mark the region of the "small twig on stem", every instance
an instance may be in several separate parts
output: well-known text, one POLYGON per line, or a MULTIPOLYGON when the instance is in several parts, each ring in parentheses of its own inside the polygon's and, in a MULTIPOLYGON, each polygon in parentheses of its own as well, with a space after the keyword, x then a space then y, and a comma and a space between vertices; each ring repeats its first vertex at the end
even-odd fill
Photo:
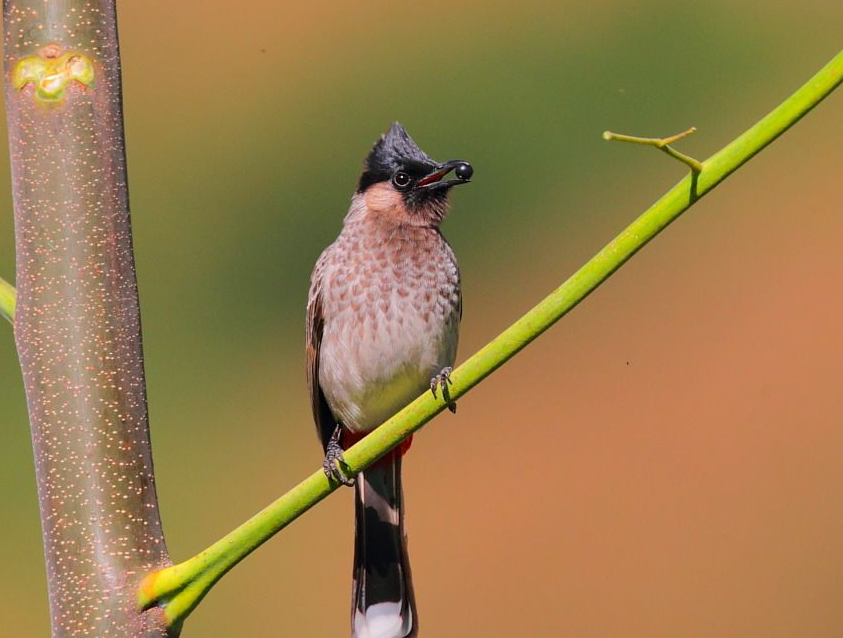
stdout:
POLYGON ((696 127, 692 127, 687 130, 673 136, 664 138, 647 138, 614 133, 610 131, 606 131, 602 134, 604 139, 610 141, 618 141, 648 145, 656 147, 674 158, 684 163, 690 167, 693 172, 700 173, 703 167, 701 162, 693 158, 679 152, 674 149, 670 145, 696 132, 696 127))

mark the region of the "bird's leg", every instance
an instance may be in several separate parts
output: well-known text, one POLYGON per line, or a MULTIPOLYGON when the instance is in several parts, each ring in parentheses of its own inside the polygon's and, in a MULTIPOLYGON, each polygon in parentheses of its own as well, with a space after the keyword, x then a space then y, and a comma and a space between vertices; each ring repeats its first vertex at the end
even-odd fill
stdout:
POLYGON ((340 443, 340 439, 342 432, 342 425, 338 424, 326 446, 325 456, 323 462, 323 470, 330 481, 337 481, 343 485, 348 486, 353 486, 356 481, 352 478, 348 478, 343 470, 345 463, 342 447, 340 443))
POLYGON ((451 367, 444 367, 438 374, 431 378, 430 385, 431 391, 434 397, 437 398, 437 388, 441 389, 443 399, 446 403, 448 408, 452 413, 456 413, 457 405, 451 399, 448 385, 452 383, 450 376, 453 370, 451 367))

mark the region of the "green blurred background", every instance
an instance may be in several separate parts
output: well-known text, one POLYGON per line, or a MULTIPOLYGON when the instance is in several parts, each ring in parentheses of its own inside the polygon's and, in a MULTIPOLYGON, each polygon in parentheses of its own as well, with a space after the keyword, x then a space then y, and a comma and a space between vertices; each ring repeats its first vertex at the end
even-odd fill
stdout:
MULTIPOLYGON (((173 558, 182 560, 228 531, 317 467, 321 456, 310 419, 303 365, 304 308, 311 265, 338 231, 366 151, 388 124, 397 118, 434 158, 469 158, 477 169, 474 184, 455 193, 454 211, 444 228, 460 259, 465 293, 461 358, 474 351, 553 288, 684 173, 683 167, 654 150, 601 141, 602 130, 666 136, 695 124, 700 131, 679 148, 705 158, 773 107, 840 49, 843 6, 838 0, 685 2, 669 1, 390 3, 171 2, 146 0, 120 6, 130 178, 155 457, 162 513, 173 558)), ((554 329, 421 433, 405 466, 411 551, 423 636, 709 637, 843 636, 843 430, 839 398, 843 384, 841 166, 843 162, 840 91, 681 219, 554 329)), ((341 490, 225 577, 188 621, 184 636, 347 636, 352 542, 352 492, 341 490)), ((48 615, 27 418, 10 330, 0 325, 0 635, 29 638, 48 635, 48 615)), ((0 197, 0 274, 13 276, 12 204, 0 197)), ((0 189, 8 193, 8 167, 3 153, 0 189)))

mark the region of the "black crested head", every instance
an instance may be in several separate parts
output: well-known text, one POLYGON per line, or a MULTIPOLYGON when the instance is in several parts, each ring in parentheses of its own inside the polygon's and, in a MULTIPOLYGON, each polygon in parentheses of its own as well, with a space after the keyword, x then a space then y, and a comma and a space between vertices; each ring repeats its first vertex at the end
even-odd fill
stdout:
POLYGON ((472 166, 464 160, 452 160, 442 163, 437 162, 424 153, 397 121, 377 142, 366 159, 364 171, 360 178, 357 193, 363 195, 373 186, 379 195, 373 201, 376 208, 383 205, 383 201, 389 202, 388 208, 407 223, 439 226, 448 211, 448 194, 453 186, 470 183, 474 172, 472 166), (454 178, 447 178, 453 172, 454 178))
POLYGON ((363 192, 372 184, 388 180, 399 170, 411 170, 411 172, 423 174, 438 166, 437 162, 425 154, 399 123, 395 122, 386 133, 384 133, 372 149, 365 162, 365 167, 358 186, 358 192, 363 192))

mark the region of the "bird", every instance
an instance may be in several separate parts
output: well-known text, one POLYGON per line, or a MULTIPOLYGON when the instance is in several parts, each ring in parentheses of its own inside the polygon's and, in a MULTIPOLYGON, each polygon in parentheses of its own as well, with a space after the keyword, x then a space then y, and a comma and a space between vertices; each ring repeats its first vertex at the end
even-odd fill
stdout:
POLYGON ((315 425, 324 450, 323 468, 329 480, 355 487, 355 535, 351 615, 352 638, 405 638, 418 635, 418 620, 406 543, 401 475, 402 458, 410 446, 410 439, 352 479, 343 470, 343 451, 423 393, 439 389, 450 410, 456 410, 447 390, 456 355, 462 308, 460 273, 454 252, 439 229, 450 209, 449 194, 453 187, 471 182, 474 170, 464 159, 439 163, 425 154, 397 121, 375 143, 367 157, 339 236, 319 257, 312 272, 306 314, 307 379, 315 425))

